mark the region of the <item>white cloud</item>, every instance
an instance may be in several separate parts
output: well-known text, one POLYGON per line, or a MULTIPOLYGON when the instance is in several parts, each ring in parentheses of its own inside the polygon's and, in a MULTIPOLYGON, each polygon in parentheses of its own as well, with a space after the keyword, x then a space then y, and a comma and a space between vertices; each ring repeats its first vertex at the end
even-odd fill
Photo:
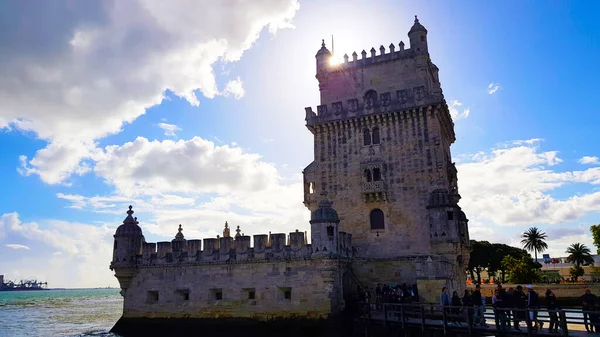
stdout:
POLYGON ((585 156, 581 158, 577 161, 581 164, 600 164, 600 160, 599 157, 595 156, 585 156))
POLYGON ((493 82, 488 85, 488 94, 490 94, 490 95, 495 93, 502 88, 499 83, 495 83, 493 82))
POLYGON ((262 136, 261 135, 260 140, 265 143, 269 143, 274 141, 274 139, 272 138, 262 136))
MULTIPOLYGON (((38 151, 32 159, 22 157, 21 173, 25 175, 37 174, 44 181, 51 184, 61 183, 73 174, 83 174, 91 169, 83 162, 93 156, 96 141, 108 135, 120 132, 124 124, 131 123, 150 107, 161 103, 167 89, 194 105, 199 105, 198 92, 209 99, 220 93, 213 70, 213 65, 218 62, 230 62, 239 60, 244 51, 251 47, 264 26, 272 33, 282 28, 292 27, 291 20, 299 7, 297 0, 215 1, 195 1, 171 2, 133 0, 129 1, 86 1, 82 2, 56 1, 46 4, 42 12, 30 2, 12 2, 0 14, 0 21, 11 27, 18 27, 27 21, 27 29, 3 30, 0 34, 4 62, 0 63, 0 127, 34 132, 39 138, 48 142, 47 147, 38 151)), ((244 91, 240 79, 234 79, 225 86, 225 92, 240 98, 244 91)))
POLYGON ((19 244, 7 244, 4 246, 14 249, 22 249, 29 250, 31 249, 27 246, 19 244))
POLYGON ((177 126, 178 125, 163 123, 159 123, 158 126, 165 131, 164 134, 165 136, 170 137, 176 137, 176 132, 183 130, 177 126))
POLYGON ((232 190, 253 191, 265 189, 277 183, 277 170, 273 164, 261 161, 259 155, 244 152, 240 147, 216 146, 213 142, 197 137, 187 140, 179 140, 149 141, 141 136, 134 141, 118 146, 107 146, 104 151, 95 155, 95 173, 125 195, 155 195, 163 193, 226 193, 232 190))
POLYGON ((516 142, 511 146, 473 155, 470 160, 464 160, 458 165, 459 187, 462 197, 461 204, 468 216, 473 218, 476 223, 491 224, 502 226, 528 225, 537 223, 556 224, 576 220, 589 213, 599 211, 597 206, 600 202, 600 192, 583 193, 560 199, 553 197, 552 192, 571 183, 583 183, 596 186, 600 184, 600 168, 596 167, 581 171, 572 171, 560 172, 550 168, 562 162, 556 151, 540 151, 535 142, 516 142))
POLYGON ((461 108, 463 104, 463 103, 457 100, 452 100, 448 106, 450 114, 454 122, 461 119, 465 119, 469 116, 470 112, 470 108, 461 108), (462 112, 459 112, 459 108, 462 109, 462 112))
POLYGON ((50 287, 88 287, 114 285, 116 284, 114 277, 108 268, 108 264, 111 259, 113 236, 115 229, 105 226, 94 226, 85 224, 55 220, 45 220, 40 224, 33 222, 21 222, 18 213, 5 213, 0 217, 0 221, 11 236, 15 236, 35 244, 36 249, 24 257, 16 255, 1 256, 4 270, 10 270, 12 275, 30 275, 48 282, 50 287), (64 270, 70 270, 66 274, 64 270))
POLYGON ((223 93, 224 96, 228 96, 232 95, 237 99, 241 99, 245 94, 245 90, 243 87, 243 83, 242 81, 239 77, 234 80, 229 81, 226 85, 224 90, 223 93))

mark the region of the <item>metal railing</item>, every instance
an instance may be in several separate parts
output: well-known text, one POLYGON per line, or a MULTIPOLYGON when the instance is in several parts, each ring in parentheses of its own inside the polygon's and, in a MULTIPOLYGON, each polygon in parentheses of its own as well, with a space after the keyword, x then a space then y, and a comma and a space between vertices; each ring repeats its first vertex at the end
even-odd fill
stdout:
POLYGON ((429 329, 443 330, 444 334, 461 331, 466 332, 470 335, 474 334, 489 333, 498 335, 507 333, 516 334, 526 334, 530 336, 541 334, 547 334, 550 323, 554 323, 557 334, 566 337, 573 334, 591 332, 596 326, 600 328, 600 311, 585 311, 574 309, 550 310, 542 308, 537 309, 529 308, 494 308, 487 306, 480 313, 484 318, 479 322, 473 321, 481 316, 476 313, 476 307, 454 306, 440 306, 439 304, 423 303, 408 304, 404 303, 383 303, 381 304, 371 304, 367 307, 363 303, 362 319, 381 323, 386 326, 391 325, 400 325, 403 330, 409 327, 414 328, 420 328, 423 332, 429 329))

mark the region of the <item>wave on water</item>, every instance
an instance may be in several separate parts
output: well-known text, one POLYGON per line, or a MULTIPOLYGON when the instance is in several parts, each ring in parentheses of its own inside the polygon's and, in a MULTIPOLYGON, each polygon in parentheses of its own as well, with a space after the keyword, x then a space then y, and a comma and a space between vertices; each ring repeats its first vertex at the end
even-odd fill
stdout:
POLYGON ((69 336, 70 337, 84 337, 88 336, 101 337, 120 337, 117 335, 109 332, 105 330, 90 330, 92 331, 88 331, 81 334, 77 334, 69 336))

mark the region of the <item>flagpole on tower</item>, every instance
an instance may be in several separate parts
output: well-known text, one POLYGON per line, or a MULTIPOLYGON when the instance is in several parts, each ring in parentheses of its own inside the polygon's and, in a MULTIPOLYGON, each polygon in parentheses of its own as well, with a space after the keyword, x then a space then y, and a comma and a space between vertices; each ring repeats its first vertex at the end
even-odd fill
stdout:
POLYGON ((332 41, 332 56, 334 53, 334 43, 333 34, 331 35, 332 41))

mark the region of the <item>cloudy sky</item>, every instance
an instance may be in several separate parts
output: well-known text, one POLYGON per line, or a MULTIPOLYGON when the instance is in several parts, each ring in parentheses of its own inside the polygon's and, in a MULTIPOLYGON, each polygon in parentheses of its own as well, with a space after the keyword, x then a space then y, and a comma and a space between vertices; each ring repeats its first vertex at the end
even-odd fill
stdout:
POLYGON ((7 1, 0 4, 0 237, 0 272, 13 279, 34 277, 48 281, 51 287, 117 286, 109 267, 114 229, 123 221, 127 205, 132 204, 148 241, 171 240, 181 223, 188 238, 217 236, 226 220, 247 234, 308 229, 308 212, 302 204, 301 170, 312 160, 312 137, 304 125, 304 107, 319 105, 314 56, 322 40, 334 35, 336 55, 406 41, 415 13, 427 28, 431 58, 440 67, 440 79, 455 122, 457 140, 452 149, 458 170, 461 205, 470 219, 471 238, 518 245, 520 233, 534 225, 549 233, 549 253, 558 257, 571 242, 590 244, 589 226, 600 222, 600 167, 598 85, 595 80, 600 77, 600 33, 594 13, 600 12, 598 2, 526 2, 436 1, 414 3, 395 0, 350 1, 242 0, 220 1, 32 1, 7 1))

